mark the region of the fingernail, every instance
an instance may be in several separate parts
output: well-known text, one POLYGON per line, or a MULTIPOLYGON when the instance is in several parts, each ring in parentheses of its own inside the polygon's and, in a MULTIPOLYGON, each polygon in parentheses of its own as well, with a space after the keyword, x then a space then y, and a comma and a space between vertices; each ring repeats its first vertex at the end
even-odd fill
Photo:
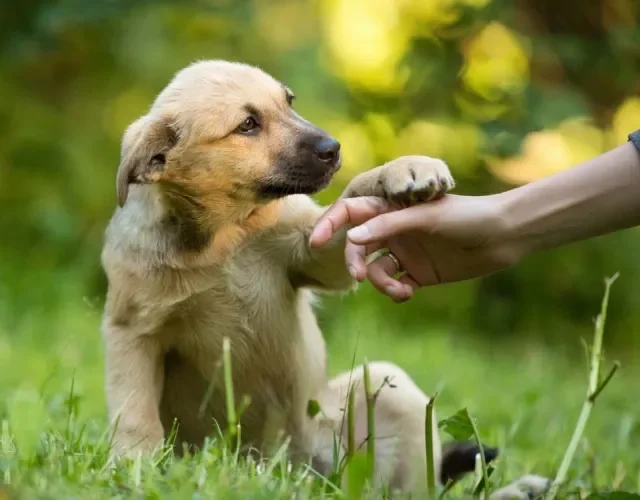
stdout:
POLYGON ((370 237, 370 233, 366 225, 364 225, 353 228, 347 232, 348 239, 365 239, 370 237))
POLYGON ((357 279, 357 274, 356 270, 354 266, 349 266, 348 269, 349 274, 350 274, 353 279, 357 279))

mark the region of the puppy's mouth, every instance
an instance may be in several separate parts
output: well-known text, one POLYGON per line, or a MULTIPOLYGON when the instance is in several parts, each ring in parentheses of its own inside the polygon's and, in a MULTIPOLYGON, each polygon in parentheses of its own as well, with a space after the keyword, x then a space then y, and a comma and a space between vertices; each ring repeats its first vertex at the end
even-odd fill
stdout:
POLYGON ((258 197, 265 199, 275 199, 284 197, 289 195, 300 194, 310 195, 315 194, 327 187, 340 167, 340 160, 335 165, 321 172, 310 172, 300 169, 299 173, 295 171, 286 171, 281 174, 270 177, 263 180, 259 181, 256 189, 258 197))

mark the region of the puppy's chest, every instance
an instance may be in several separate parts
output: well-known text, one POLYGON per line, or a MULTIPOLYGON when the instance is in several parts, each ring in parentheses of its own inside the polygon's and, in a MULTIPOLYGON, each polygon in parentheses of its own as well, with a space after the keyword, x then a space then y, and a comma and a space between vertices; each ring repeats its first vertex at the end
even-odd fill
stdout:
POLYGON ((211 286, 180 304, 167 326, 168 346, 176 348, 188 357, 205 358, 209 364, 221 351, 224 337, 229 339, 233 356, 242 364, 250 363, 255 365, 265 358, 273 359, 287 354, 300 336, 300 322, 296 304, 299 299, 297 292, 292 289, 283 271, 267 264, 260 266, 232 262, 227 266, 211 276, 211 286))
POLYGON ((259 269, 248 267, 241 271, 237 269, 218 276, 210 288, 190 298, 176 311, 175 318, 168 326, 167 332, 171 338, 171 349, 177 350, 184 362, 192 365, 204 382, 202 386, 216 388, 211 396, 211 411, 215 414, 222 401, 219 396, 223 390, 222 363, 222 346, 225 337, 229 338, 234 388, 239 398, 248 395, 252 402, 245 415, 246 424, 262 426, 269 415, 282 424, 305 403, 313 389, 311 382, 321 374, 324 360, 322 351, 318 363, 309 361, 309 344, 303 324, 307 316, 301 313, 299 303, 304 300, 304 294, 292 289, 283 273, 267 266, 259 269), (310 377, 308 371, 316 364, 318 375, 310 377))

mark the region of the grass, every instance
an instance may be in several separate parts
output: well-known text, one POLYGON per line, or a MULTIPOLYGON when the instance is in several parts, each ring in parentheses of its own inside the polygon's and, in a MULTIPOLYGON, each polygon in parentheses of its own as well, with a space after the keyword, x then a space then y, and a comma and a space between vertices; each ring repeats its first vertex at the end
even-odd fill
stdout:
MULTIPOLYGON (((178 461, 166 453, 136 461, 108 462, 109 437, 104 416, 103 365, 99 332, 100 309, 84 303, 71 301, 46 323, 30 319, 16 332, 0 332, 0 482, 7 484, 13 498, 146 498, 303 498, 338 497, 334 487, 307 469, 289 471, 284 448, 273 460, 260 464, 243 461, 220 439, 213 439, 202 453, 178 461)), ((440 421, 466 407, 476 420, 477 429, 483 442, 501 448, 502 453, 489 480, 499 486, 529 472, 554 478, 570 441, 584 400, 589 374, 586 364, 540 345, 517 343, 499 346, 475 343, 453 332, 436 331, 393 332, 392 323, 367 313, 354 313, 345 317, 340 327, 329 334, 330 372, 335 373, 351 366, 353 359, 390 360, 402 366, 428 394, 438 393, 436 416, 440 421)), ((575 457, 567 465, 567 483, 560 487, 557 498, 586 497, 589 492, 607 490, 640 492, 640 400, 637 395, 640 370, 626 362, 599 397, 581 436, 576 437, 575 457)), ((472 474, 450 492, 450 497, 473 486, 472 474)), ((585 338, 590 339, 592 328, 587 315, 584 324, 585 338)), ((0 487, 0 500, 8 497, 0 487)))

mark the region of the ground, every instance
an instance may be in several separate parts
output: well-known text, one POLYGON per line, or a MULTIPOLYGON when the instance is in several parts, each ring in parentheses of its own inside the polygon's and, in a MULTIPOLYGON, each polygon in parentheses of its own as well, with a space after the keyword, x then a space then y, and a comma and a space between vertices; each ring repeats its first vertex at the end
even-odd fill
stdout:
MULTIPOLYGON (((243 463, 217 441, 200 455, 179 461, 164 457, 109 466, 106 461, 109 436, 105 427, 102 348, 99 332, 100 309, 90 303, 69 301, 69 305, 44 321, 26 320, 14 331, 0 332, 0 418, 0 478, 19 498, 210 498, 215 493, 216 498, 314 498, 322 496, 322 482, 309 471, 288 472, 279 466, 285 459, 271 461, 264 470, 243 463)), ((350 366, 353 360, 391 360, 402 366, 427 393, 439 392, 437 414, 441 420, 466 407, 477 420, 481 440, 503 450, 491 480, 498 485, 530 472, 554 478, 575 425, 586 391, 587 367, 580 357, 515 340, 510 346, 474 343, 458 332, 431 330, 393 332, 367 315, 354 314, 329 333, 330 370, 333 374, 350 366)), ((580 491, 582 497, 595 490, 640 491, 640 403, 637 397, 638 370, 626 361, 602 394, 596 405, 570 471, 570 482, 561 493, 580 491)), ((592 326, 587 315, 584 322, 585 338, 591 340, 592 326)), ((469 487, 474 477, 469 477, 454 493, 469 487)), ((326 495, 338 495, 325 485, 326 495)), ((579 353, 584 348, 577 344, 574 350, 579 353)), ((452 438, 443 433, 444 442, 452 438)))

